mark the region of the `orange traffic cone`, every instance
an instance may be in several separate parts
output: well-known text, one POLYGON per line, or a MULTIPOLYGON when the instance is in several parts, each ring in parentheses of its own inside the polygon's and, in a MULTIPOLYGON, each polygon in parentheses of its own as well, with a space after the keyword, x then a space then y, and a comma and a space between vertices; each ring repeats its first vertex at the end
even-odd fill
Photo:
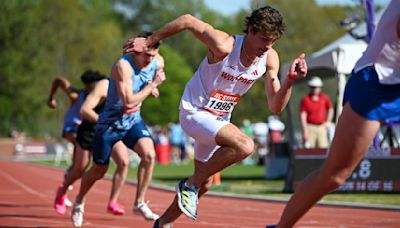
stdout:
POLYGON ((221 177, 220 172, 218 172, 214 174, 213 177, 213 185, 220 185, 221 183, 221 177))

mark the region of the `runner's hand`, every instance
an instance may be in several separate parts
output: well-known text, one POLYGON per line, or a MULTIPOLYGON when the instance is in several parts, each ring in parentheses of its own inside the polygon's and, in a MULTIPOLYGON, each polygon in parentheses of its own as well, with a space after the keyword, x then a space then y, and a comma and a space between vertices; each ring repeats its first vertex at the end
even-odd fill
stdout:
POLYGON ((304 59, 305 55, 303 52, 301 55, 294 60, 291 66, 289 71, 289 75, 291 79, 296 79, 303 78, 306 76, 307 72, 307 64, 305 60, 304 59))
POLYGON ((47 103, 48 107, 53 108, 51 109, 55 109, 57 106, 56 100, 54 99, 49 99, 47 103))
POLYGON ((157 70, 157 71, 155 75, 154 74, 153 82, 155 85, 156 86, 160 85, 162 82, 166 80, 165 72, 161 69, 157 70))
POLYGON ((123 46, 124 51, 122 52, 125 54, 135 52, 139 53, 142 52, 146 51, 148 47, 146 38, 139 37, 137 38, 132 38, 127 41, 123 46))

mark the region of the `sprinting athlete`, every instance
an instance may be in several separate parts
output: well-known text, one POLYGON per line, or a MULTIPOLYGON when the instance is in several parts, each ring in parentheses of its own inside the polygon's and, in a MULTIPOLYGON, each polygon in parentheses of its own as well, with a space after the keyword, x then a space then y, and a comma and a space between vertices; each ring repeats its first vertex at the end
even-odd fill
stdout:
MULTIPOLYGON (((77 89, 71 85, 71 84, 67 79, 63 77, 59 77, 54 80, 52 84, 47 103, 49 107, 54 109, 58 106, 54 96, 60 87, 68 97, 70 102, 70 106, 65 115, 64 120, 64 124, 62 132, 62 137, 66 140, 73 145, 73 149, 72 164, 65 170, 64 174, 64 178, 73 167, 78 164, 74 164, 76 159, 75 157, 76 151, 76 138, 78 127, 81 123, 81 117, 79 111, 87 93, 89 93, 93 89, 95 82, 102 78, 98 78, 94 71, 90 70, 86 70, 81 76, 81 81, 85 84, 84 89, 77 89)), ((68 206, 72 206, 72 201, 71 203, 66 196, 62 198, 65 202, 62 203, 63 207, 68 206)), ((61 214, 65 213, 65 209, 60 209, 57 213, 61 214)), ((57 202, 55 200, 54 205, 61 204, 60 197, 57 202)), ((72 185, 69 185, 65 188, 71 189, 72 185)))
POLYGON ((64 120, 64 124, 62 132, 62 136, 71 143, 75 145, 75 140, 76 134, 78 127, 81 122, 81 118, 79 114, 79 111, 87 93, 88 93, 93 89, 94 79, 94 71, 90 70, 84 72, 81 76, 81 80, 85 85, 84 89, 77 89, 71 85, 71 84, 67 79, 63 77, 59 77, 55 79, 52 83, 51 89, 49 94, 48 103, 47 103, 49 107, 54 109, 58 106, 54 96, 60 87, 68 97, 70 102, 70 106, 65 115, 64 120))
MULTIPOLYGON (((86 97, 82 105, 80 112, 82 117, 82 121, 77 130, 75 155, 73 163, 69 170, 64 177, 63 183, 58 187, 54 204, 55 211, 59 214, 65 214, 67 206, 65 202, 67 189, 71 185, 83 175, 89 164, 91 156, 92 146, 95 131, 95 127, 99 114, 103 109, 104 104, 108 88, 108 79, 104 76, 97 72, 92 72, 97 81, 95 86, 91 92, 86 97)), ((128 172, 129 157, 125 146, 120 142, 118 142, 112 154, 113 159, 115 162, 117 167, 113 177, 113 182, 108 205, 106 210, 115 215, 123 215, 125 212, 123 206, 118 203, 117 200, 128 172)))
POLYGON ((265 77, 265 91, 270 109, 275 113, 281 112, 288 102, 294 80, 305 77, 307 69, 303 54, 294 60, 288 75, 281 84, 278 78, 279 62, 278 53, 271 47, 281 37, 285 26, 281 14, 274 8, 268 6, 254 10, 250 16, 246 18, 245 35, 230 35, 214 28, 210 25, 190 15, 183 15, 165 25, 158 31, 146 39, 137 38, 129 40, 124 46, 125 52, 138 51, 146 52, 154 43, 188 29, 193 35, 207 46, 208 53, 192 78, 187 84, 180 103, 180 124, 187 134, 195 139, 195 167, 193 175, 180 181, 176 187, 177 195, 170 206, 154 224, 155 228, 168 227, 183 213, 193 219, 197 219, 197 210, 198 198, 210 189, 214 174, 231 165, 244 159, 252 153, 254 145, 252 139, 247 136, 236 126, 230 122, 231 113, 241 98, 259 78, 265 77))
MULTIPOLYGON (((146 220, 156 220, 159 216, 151 211, 145 200, 145 194, 150 183, 152 176, 155 159, 154 145, 150 133, 145 125, 140 113, 140 107, 142 102, 151 94, 158 97, 159 93, 157 88, 165 79, 165 75, 163 71, 164 63, 163 59, 158 53, 159 43, 156 43, 146 51, 123 55, 112 67, 111 76, 108 89, 107 97, 104 109, 100 115, 97 123, 93 146, 93 166, 83 175, 79 193, 76 198, 75 204, 71 215, 71 219, 74 226, 79 227, 83 225, 84 204, 85 196, 96 181, 104 176, 108 168, 111 151, 115 149, 118 145, 121 142, 134 151, 137 152, 141 159, 138 170, 137 179, 137 192, 134 204, 134 211, 143 215, 146 220)), ((144 33, 139 36, 146 37, 152 33, 144 33)))

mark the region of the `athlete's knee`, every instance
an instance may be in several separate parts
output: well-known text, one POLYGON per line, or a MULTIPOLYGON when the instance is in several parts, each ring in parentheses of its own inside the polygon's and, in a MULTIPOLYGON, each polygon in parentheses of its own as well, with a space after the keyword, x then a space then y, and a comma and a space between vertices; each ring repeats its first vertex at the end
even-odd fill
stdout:
POLYGON ((94 177, 96 179, 101 179, 105 176, 106 172, 107 171, 101 170, 97 172, 95 172, 94 177))
POLYGON ((69 170, 67 175, 70 176, 74 177, 75 178, 79 178, 84 174, 85 170, 86 167, 78 166, 76 166, 69 170))
POLYGON ((329 177, 328 180, 328 185, 326 186, 328 189, 328 191, 331 191, 336 189, 340 187, 348 178, 351 175, 352 171, 351 169, 344 168, 342 169, 334 171, 329 177))
POLYGON ((74 162, 73 166, 72 166, 68 172, 69 173, 72 175, 77 176, 82 176, 84 172, 85 172, 89 164, 88 162, 83 162, 84 161, 80 162, 74 162))
POLYGON ((145 151, 141 157, 141 161, 145 163, 146 164, 151 164, 155 162, 155 151, 153 150, 149 150, 145 151))
POLYGON ((108 169, 108 165, 103 165, 93 164, 93 165, 90 171, 92 178, 96 179, 100 179, 103 178, 106 173, 108 169))
POLYGON ((122 159, 118 161, 117 164, 117 168, 123 170, 128 168, 129 163, 129 159, 122 159))
POLYGON ((254 141, 250 138, 246 136, 244 136, 239 139, 239 148, 240 156, 243 158, 245 158, 252 154, 254 150, 254 141))

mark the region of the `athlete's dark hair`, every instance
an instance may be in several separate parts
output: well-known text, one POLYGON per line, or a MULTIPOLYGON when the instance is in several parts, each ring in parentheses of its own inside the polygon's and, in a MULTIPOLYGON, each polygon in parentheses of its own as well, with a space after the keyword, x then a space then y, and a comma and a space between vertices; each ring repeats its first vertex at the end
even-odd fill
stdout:
POLYGON ((81 81, 85 84, 87 84, 99 81, 106 78, 107 77, 97 71, 90 70, 86 70, 81 76, 81 81))
MULTIPOLYGON (((139 33, 137 37, 147 38, 153 34, 153 32, 147 31, 141 31, 143 32, 139 33)), ((161 41, 156 42, 158 43, 153 44, 150 48, 158 49, 161 43, 161 41)))
POLYGON ((254 10, 250 16, 246 17, 245 22, 245 29, 243 30, 247 35, 249 26, 252 26, 254 33, 263 32, 270 33, 279 37, 283 34, 286 26, 283 20, 283 18, 279 11, 269 6, 267 6, 254 10))

